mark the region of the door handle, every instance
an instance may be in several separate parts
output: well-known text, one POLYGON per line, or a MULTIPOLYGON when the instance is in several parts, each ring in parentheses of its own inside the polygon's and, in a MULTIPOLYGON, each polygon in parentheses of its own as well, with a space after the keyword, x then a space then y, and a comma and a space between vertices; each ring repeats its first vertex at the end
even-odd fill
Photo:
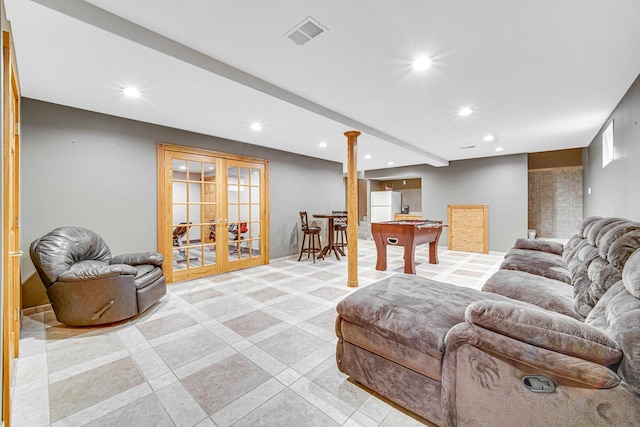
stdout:
POLYGON ((23 255, 23 251, 10 251, 8 256, 17 257, 15 256, 20 257, 23 255))

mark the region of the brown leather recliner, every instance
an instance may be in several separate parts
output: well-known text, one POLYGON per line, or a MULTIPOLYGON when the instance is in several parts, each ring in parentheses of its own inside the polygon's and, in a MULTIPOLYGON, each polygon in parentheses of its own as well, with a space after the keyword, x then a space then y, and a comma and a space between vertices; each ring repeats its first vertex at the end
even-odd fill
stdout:
POLYGON ((96 325, 120 321, 134 316, 145 311, 157 302, 166 292, 166 282, 162 270, 163 257, 160 253, 154 252, 127 254, 112 257, 110 249, 99 235, 89 229, 73 226, 63 226, 55 229, 32 243, 30 247, 30 256, 45 287, 58 321, 73 326, 96 325))

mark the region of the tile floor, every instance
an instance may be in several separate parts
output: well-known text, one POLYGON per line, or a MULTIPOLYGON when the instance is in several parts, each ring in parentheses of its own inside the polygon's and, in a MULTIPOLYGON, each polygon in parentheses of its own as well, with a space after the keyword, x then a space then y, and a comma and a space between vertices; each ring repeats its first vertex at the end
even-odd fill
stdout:
MULTIPOLYGON (((57 322, 51 311, 37 312, 24 317, 13 399, 13 426, 19 426, 279 426, 413 426, 427 423, 351 381, 337 370, 334 357, 336 339, 334 329, 335 305, 353 290, 346 287, 347 259, 338 261, 333 257, 313 263, 305 258, 297 263, 297 256, 274 261, 269 265, 171 285, 160 303, 137 318, 107 327, 71 328, 57 322)), ((416 259, 425 261, 415 267, 418 275, 473 288, 480 288, 486 279, 498 269, 503 254, 484 255, 449 251, 441 247, 439 265, 428 265, 428 246, 423 244, 416 249, 416 259)), ((359 245, 359 286, 363 287, 403 270, 402 249, 389 247, 388 271, 375 271, 376 253, 373 241, 360 240, 359 245)))

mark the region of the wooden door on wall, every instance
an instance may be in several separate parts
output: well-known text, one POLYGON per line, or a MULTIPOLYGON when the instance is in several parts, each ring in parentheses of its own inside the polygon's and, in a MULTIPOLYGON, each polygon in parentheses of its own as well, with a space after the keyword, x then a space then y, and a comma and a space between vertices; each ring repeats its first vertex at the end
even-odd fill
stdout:
POLYGON ((262 264, 263 256, 263 232, 264 220, 267 216, 266 203, 261 192, 265 187, 265 165, 261 162, 255 162, 244 160, 227 159, 223 161, 225 165, 227 183, 226 190, 226 214, 224 225, 227 231, 228 241, 228 264, 226 270, 230 271, 262 264))
POLYGON ((448 249, 452 250, 482 253, 488 253, 488 205, 448 205, 448 249))
POLYGON ((3 331, 2 344, 2 379, 3 383, 2 394, 2 415, 4 426, 10 426, 11 388, 14 358, 18 358, 20 327, 20 293, 21 289, 20 276, 20 258, 22 254, 20 250, 19 189, 20 119, 20 93, 10 35, 4 31, 3 36, 4 84, 3 151, 3 271, 3 306, 2 327, 3 331))
POLYGON ((158 148, 159 217, 158 245, 165 258, 163 267, 169 283, 197 278, 268 263, 267 163, 263 160, 159 143, 158 148))

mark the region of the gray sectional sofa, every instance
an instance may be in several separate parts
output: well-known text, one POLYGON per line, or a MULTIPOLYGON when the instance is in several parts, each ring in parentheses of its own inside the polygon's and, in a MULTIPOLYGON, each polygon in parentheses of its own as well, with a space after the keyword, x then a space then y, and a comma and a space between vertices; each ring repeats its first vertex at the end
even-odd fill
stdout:
POLYGON ((594 218, 584 220, 567 244, 521 239, 506 256, 500 270, 489 279, 481 292, 412 275, 396 275, 356 291, 338 305, 336 358, 339 369, 358 382, 438 425, 455 426, 557 425, 570 426, 599 425, 625 426, 638 425, 640 418, 640 249, 640 225, 620 218, 594 218))

